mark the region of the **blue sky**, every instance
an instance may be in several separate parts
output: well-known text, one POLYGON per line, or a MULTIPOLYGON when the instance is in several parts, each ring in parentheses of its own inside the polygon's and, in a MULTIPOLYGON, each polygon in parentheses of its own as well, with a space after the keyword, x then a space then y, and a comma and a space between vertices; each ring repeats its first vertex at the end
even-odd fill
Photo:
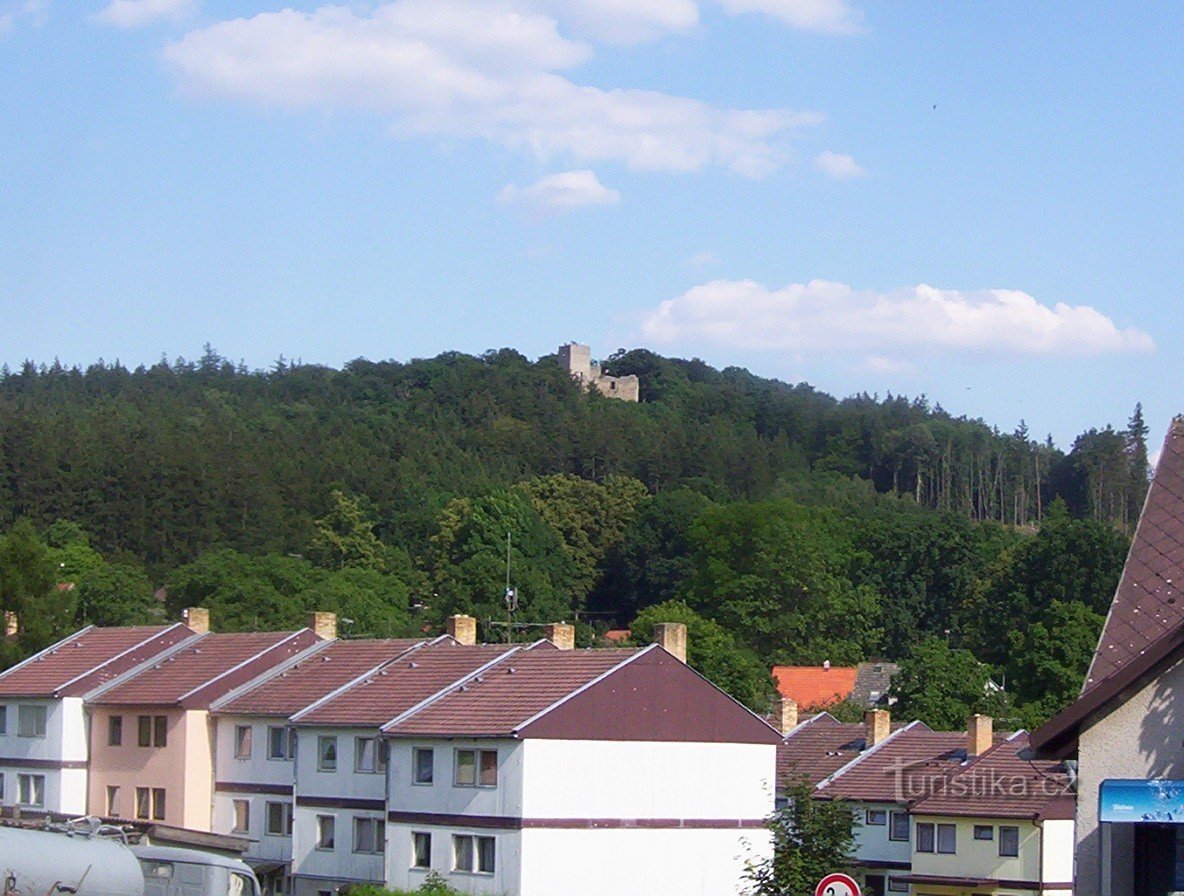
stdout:
POLYGON ((203 0, 0 0, 0 362, 138 363, 200 354, 203 343, 258 368, 282 355, 336 366, 356 357, 403 359, 512 345, 533 358, 570 339, 590 343, 596 356, 636 345, 812 385, 840 396, 860 391, 917 394, 1010 431, 1020 419, 1065 447, 1084 428, 1123 423, 1141 400, 1157 441, 1181 406, 1175 357, 1181 357, 1182 191, 1184 7, 1174 4, 972 4, 795 0, 399 0, 341 5, 203 0))

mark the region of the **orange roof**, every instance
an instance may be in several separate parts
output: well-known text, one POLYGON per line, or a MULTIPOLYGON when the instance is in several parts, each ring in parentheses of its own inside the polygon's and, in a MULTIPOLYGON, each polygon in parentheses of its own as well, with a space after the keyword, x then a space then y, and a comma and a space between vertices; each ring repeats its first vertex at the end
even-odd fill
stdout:
POLYGON ((790 666, 775 666, 772 672, 781 696, 794 700, 798 704, 799 710, 806 711, 826 707, 850 697, 855 684, 857 671, 856 667, 790 666))
POLYGON ((605 640, 610 642, 617 643, 627 640, 631 635, 631 630, 627 629, 615 629, 606 631, 604 635, 605 640))

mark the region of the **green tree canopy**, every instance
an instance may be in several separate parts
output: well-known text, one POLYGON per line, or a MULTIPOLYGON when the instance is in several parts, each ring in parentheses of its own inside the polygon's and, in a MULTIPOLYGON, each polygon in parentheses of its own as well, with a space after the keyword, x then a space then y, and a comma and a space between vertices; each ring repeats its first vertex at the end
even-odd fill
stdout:
POLYGON ((900 718, 921 720, 936 730, 959 730, 964 726, 968 717, 976 712, 999 716, 1004 705, 1001 698, 991 686, 990 669, 967 650, 950 647, 945 639, 931 636, 917 644, 909 656, 901 660, 899 672, 893 679, 889 693, 898 699, 894 711, 900 718))

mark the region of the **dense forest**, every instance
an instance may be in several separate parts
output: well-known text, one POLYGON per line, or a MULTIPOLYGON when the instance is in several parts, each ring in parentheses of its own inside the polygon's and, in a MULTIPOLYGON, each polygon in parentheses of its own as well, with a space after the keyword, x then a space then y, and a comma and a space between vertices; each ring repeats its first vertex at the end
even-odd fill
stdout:
POLYGON ((575 619, 586 645, 606 629, 632 625, 639 640, 657 618, 686 620, 691 631, 691 662, 755 708, 768 701, 770 663, 896 659, 904 662, 901 709, 941 722, 990 698, 992 710, 1030 725, 1056 710, 1079 688, 1147 486, 1147 430, 1138 406, 1126 427, 1085 431, 1066 452, 1031 436, 1022 421, 1010 434, 948 413, 924 399, 861 394, 840 400, 812 389, 640 350, 611 355, 605 372, 640 376, 642 401, 634 405, 583 392, 549 356, 534 363, 511 349, 404 362, 353 361, 340 370, 280 360, 268 371, 250 371, 207 348, 201 359, 137 368, 98 363, 84 370, 30 364, 0 374, 0 603, 22 621, 4 646, 7 663, 81 623, 116 624, 169 617, 186 605, 208 606, 220 630, 297 624, 312 607, 338 611, 349 636, 435 631, 450 612, 474 612, 489 638, 531 637, 533 624, 575 619), (1000 683, 952 698, 940 676, 1000 683), (507 562, 518 605, 506 610, 507 562))

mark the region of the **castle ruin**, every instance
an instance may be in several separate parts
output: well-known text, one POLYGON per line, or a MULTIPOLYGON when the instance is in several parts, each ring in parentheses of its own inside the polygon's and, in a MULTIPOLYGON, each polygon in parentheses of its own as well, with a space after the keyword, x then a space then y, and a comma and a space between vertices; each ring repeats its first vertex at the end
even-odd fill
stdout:
POLYGON ((625 401, 639 402, 639 378, 635 375, 615 377, 602 374, 600 363, 591 360, 590 346, 574 343, 570 343, 559 347, 558 352, 559 361, 572 378, 583 384, 585 389, 595 389, 604 396, 625 401))

